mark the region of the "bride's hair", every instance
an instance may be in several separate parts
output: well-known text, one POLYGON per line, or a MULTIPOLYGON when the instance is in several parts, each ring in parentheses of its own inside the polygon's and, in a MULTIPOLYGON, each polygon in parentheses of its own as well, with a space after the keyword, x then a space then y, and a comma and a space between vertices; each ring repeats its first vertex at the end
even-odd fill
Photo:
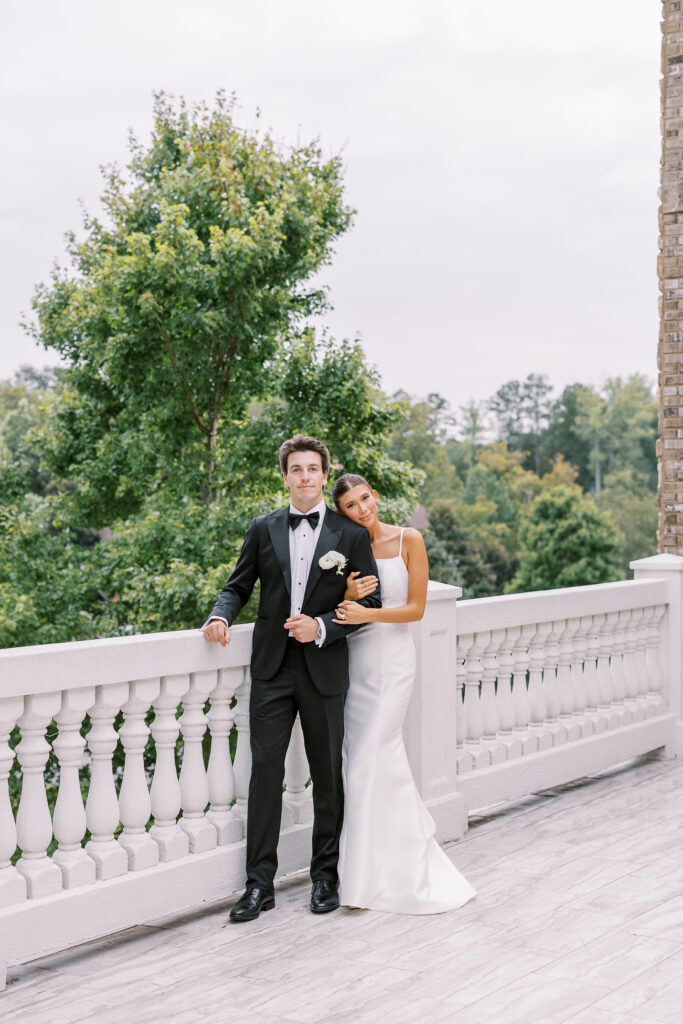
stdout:
POLYGON ((364 485, 371 489, 371 486, 365 478, 359 475, 350 473, 346 473, 337 479, 333 487, 332 496, 336 506, 339 510, 342 495, 351 489, 360 485, 364 485))

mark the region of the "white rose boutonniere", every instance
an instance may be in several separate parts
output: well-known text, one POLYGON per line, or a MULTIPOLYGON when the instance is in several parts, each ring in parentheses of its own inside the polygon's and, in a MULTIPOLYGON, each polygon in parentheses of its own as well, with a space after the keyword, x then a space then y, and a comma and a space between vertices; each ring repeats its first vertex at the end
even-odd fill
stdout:
POLYGON ((344 569, 348 562, 347 558, 337 551, 330 550, 319 559, 319 566, 324 570, 335 568, 337 575, 342 575, 344 569))

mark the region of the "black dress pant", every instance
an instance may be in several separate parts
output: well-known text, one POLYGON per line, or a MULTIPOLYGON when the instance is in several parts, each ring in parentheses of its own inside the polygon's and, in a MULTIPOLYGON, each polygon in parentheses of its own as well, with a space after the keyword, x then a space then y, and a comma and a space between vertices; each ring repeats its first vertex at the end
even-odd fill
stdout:
POLYGON ((343 793, 341 769, 345 694, 325 696, 316 689, 309 673, 301 644, 290 637, 282 665, 273 680, 252 680, 250 703, 250 719, 252 766, 249 789, 246 850, 247 858, 247 884, 271 890, 277 867, 277 848, 280 832, 285 759, 295 718, 298 710, 312 781, 314 814, 311 871, 311 879, 338 882, 337 868, 343 812, 343 793))

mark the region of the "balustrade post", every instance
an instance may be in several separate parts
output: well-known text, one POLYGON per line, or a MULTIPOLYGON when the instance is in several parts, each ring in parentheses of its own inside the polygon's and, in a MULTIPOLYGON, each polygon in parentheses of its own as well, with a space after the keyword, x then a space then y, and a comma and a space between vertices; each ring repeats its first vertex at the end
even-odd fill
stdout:
POLYGON ((614 678, 611 666, 612 638, 618 619, 618 612, 613 612, 600 616, 599 641, 597 667, 597 673, 599 689, 599 699, 598 710, 604 719, 608 730, 619 726, 619 717, 615 710, 616 704, 614 686, 614 678))
POLYGON ((550 630, 545 646, 543 680, 543 686, 546 698, 546 713, 544 725, 551 735, 553 747, 567 742, 567 731, 559 720, 559 716, 561 708, 560 694, 557 675, 560 658, 560 639, 566 627, 565 620, 560 619, 550 623, 550 630))
POLYGON ((52 858, 61 870, 63 889, 69 889, 94 883, 96 878, 96 865, 81 845, 86 831, 86 815, 80 783, 79 772, 86 743, 80 731, 84 717, 95 700, 95 687, 88 687, 83 689, 63 691, 61 707, 55 719, 59 732, 52 744, 60 765, 59 789, 53 817, 53 831, 59 845, 52 858))
POLYGON ((577 707, 578 685, 575 681, 573 669, 574 651, 574 640, 580 626, 580 618, 572 618, 565 620, 560 620, 556 625, 559 643, 559 656, 557 672, 557 687, 559 703, 559 720, 568 741, 572 742, 581 738, 581 727, 576 715, 577 707))
POLYGON ((605 620, 605 615, 601 613, 587 617, 586 646, 586 655, 584 663, 584 677, 587 698, 586 717, 591 724, 595 733, 599 733, 608 729, 607 717, 599 710, 601 700, 600 689, 600 681, 597 668, 599 658, 601 630, 605 620))
POLYGON ((236 694, 235 719, 238 736, 233 768, 234 772, 236 800, 233 811, 241 820, 246 831, 248 807, 248 796, 251 771, 250 725, 249 706, 250 702, 251 680, 250 672, 248 668, 244 672, 243 681, 236 694))
POLYGON ((151 725, 151 732, 156 746, 156 760, 150 793, 151 807, 154 822, 149 834, 159 847, 159 857, 162 862, 172 861, 189 854, 189 838, 176 822, 181 809, 181 793, 175 761, 175 748, 180 729, 176 716, 177 707, 189 686, 189 677, 184 674, 162 677, 160 683, 160 693, 154 703, 154 719, 151 725))
POLYGON ((642 721, 645 717, 645 710, 638 698, 639 686, 637 649, 639 644, 640 625, 643 619, 644 613, 644 608, 634 608, 629 611, 625 611, 620 614, 620 620, 623 615, 625 631, 623 667, 625 683, 625 703, 631 717, 630 721, 642 721))
POLYGON ((473 634, 466 634, 457 637, 456 680, 456 753, 457 775, 473 770, 473 760, 471 754, 465 747, 467 728, 465 698, 466 694, 467 654, 473 642, 473 634))
POLYGON ((666 605, 656 605, 653 609, 653 615, 648 630, 648 642, 646 655, 648 667, 649 683, 648 699, 654 708, 655 714, 666 713, 668 706, 664 697, 665 683, 665 671, 662 663, 663 655, 663 629, 668 609, 666 605))
POLYGON ((183 739, 183 755, 180 776, 181 800, 183 812, 178 824, 189 837, 191 854, 202 853, 217 847, 217 832, 205 814, 209 799, 208 779, 203 756, 203 738, 206 730, 207 722, 203 709, 206 699, 217 684, 216 671, 204 671, 190 674, 190 687, 183 699, 184 709, 179 721, 183 739))
POLYGON ((547 701, 544 685, 543 671, 546 660, 546 642, 552 628, 552 622, 543 622, 535 625, 529 641, 529 679, 528 694, 530 710, 530 728, 537 738, 539 750, 552 748, 552 735, 544 725, 547 715, 547 701))
POLYGON ((610 672, 613 684, 614 694, 612 707, 618 719, 618 726, 629 725, 632 720, 632 713, 625 703, 626 693, 626 671, 625 666, 626 644, 626 622, 630 612, 621 612, 611 613, 617 618, 612 632, 611 643, 610 672))
POLYGON ((496 682, 498 671, 498 664, 497 653, 504 636, 504 629, 494 631, 487 631, 477 634, 477 643, 482 649, 482 669, 480 702, 482 717, 482 743, 490 750, 491 764, 502 763, 506 758, 505 749, 497 738, 499 727, 499 718, 496 694, 496 682))
POLYGON ((117 842, 127 853, 129 871, 136 871, 156 866, 159 861, 159 846, 147 832, 146 827, 151 815, 151 800, 144 765, 144 754, 150 730, 145 723, 145 714, 160 692, 160 680, 156 678, 131 681, 129 698, 123 707, 124 723, 119 732, 125 755, 124 772, 119 794, 120 818, 124 828, 117 842))
POLYGON ((569 620, 572 626, 570 674, 570 684, 573 692, 574 708, 572 714, 579 731, 579 737, 591 736, 594 732, 593 720, 586 714, 589 702, 587 682, 587 672, 584 664, 587 659, 588 634, 591 621, 590 617, 579 617, 569 620))
POLYGON ((512 693, 515 712, 515 723, 514 732, 521 745, 521 751, 523 756, 534 753, 538 750, 538 737, 530 730, 531 714, 531 707, 527 687, 527 672, 529 664, 529 647, 536 629, 535 624, 521 626, 508 629, 510 640, 514 642, 513 653, 513 676, 512 693))
POLYGON ((86 802, 86 818, 91 837, 85 848, 88 854, 95 862, 98 880, 107 880, 128 873, 128 857, 125 850, 115 840, 114 835, 119 823, 119 808, 112 763, 113 755, 118 743, 118 735, 114 727, 114 718, 128 698, 129 688, 127 683, 118 683, 113 685, 96 687, 95 704, 90 708, 91 728, 87 736, 87 745, 92 757, 90 786, 86 802))
POLYGON ((312 787, 306 787, 310 774, 299 716, 297 715, 293 728, 285 763, 285 780, 286 789, 283 799, 282 826, 284 828, 313 820, 312 787))
POLYGON ((211 696, 211 706, 207 716, 211 738, 210 754, 207 772, 210 806, 207 816, 216 830, 218 846, 227 845, 241 840, 244 834, 243 821, 233 812, 232 805, 235 795, 235 785, 233 765, 230 753, 230 737, 235 715, 230 705, 243 680, 244 668, 240 666, 218 669, 218 684, 211 696))
POLYGON ((512 734, 516 721, 512 690, 512 678, 514 663, 514 648, 520 632, 519 627, 501 630, 502 636, 498 645, 497 686, 496 698, 499 720, 499 730, 498 737, 499 741, 505 749, 506 759, 513 759, 521 756, 522 750, 520 739, 512 734))
POLYGON ((45 788, 44 773, 50 750, 45 734, 48 726, 60 706, 61 700, 58 692, 25 696, 24 709, 18 721, 21 732, 21 739, 15 750, 22 772, 22 788, 16 823, 17 839, 22 855, 16 866, 26 881, 28 897, 32 899, 51 895, 62 890, 62 876, 59 868, 46 853, 52 838, 52 822, 45 788))
POLYGON ((15 753, 9 745, 9 737, 24 709, 24 697, 0 698, 0 909, 25 900, 27 896, 26 878, 10 863, 17 846, 17 836, 16 825, 10 799, 8 779, 14 763, 15 753))
MULTIPOLYGON (((664 685, 656 688, 657 713, 666 713, 667 708, 677 718, 673 740, 666 748, 666 755, 670 757, 683 755, 683 557, 670 554, 661 554, 651 558, 641 559, 630 563, 635 579, 661 579, 666 581, 668 590, 668 602, 667 613, 663 620, 657 654, 663 657, 664 665, 662 674, 664 685)), ((651 626, 653 642, 655 632, 659 632, 659 617, 655 613, 655 620, 651 626)))
POLYGON ((654 606, 647 606, 642 609, 643 614, 639 624, 636 649, 635 653, 636 671, 638 682, 638 703, 643 709, 645 717, 652 717, 656 712, 648 696, 650 688, 650 681, 647 654, 649 630, 654 617, 655 610, 654 606))
POLYGON ((468 648, 465 660, 465 686, 464 709, 466 724, 465 749, 471 754, 474 770, 489 766, 491 762, 491 753, 481 742, 484 729, 484 718, 481 705, 480 688, 483 671, 482 658, 483 648, 481 644, 481 634, 474 634, 468 648))

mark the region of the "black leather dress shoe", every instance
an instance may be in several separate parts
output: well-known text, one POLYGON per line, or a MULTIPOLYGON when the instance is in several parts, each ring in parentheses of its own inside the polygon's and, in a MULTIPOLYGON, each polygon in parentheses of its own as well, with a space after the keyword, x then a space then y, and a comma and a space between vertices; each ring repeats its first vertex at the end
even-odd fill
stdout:
POLYGON ((245 892, 230 911, 230 920, 237 922, 249 921, 257 918, 261 912, 275 908, 274 892, 257 887, 248 887, 245 892))
POLYGON ((320 914, 327 913, 338 908, 339 904, 338 888, 336 884, 325 880, 319 880, 313 882, 310 905, 311 912, 320 914))

